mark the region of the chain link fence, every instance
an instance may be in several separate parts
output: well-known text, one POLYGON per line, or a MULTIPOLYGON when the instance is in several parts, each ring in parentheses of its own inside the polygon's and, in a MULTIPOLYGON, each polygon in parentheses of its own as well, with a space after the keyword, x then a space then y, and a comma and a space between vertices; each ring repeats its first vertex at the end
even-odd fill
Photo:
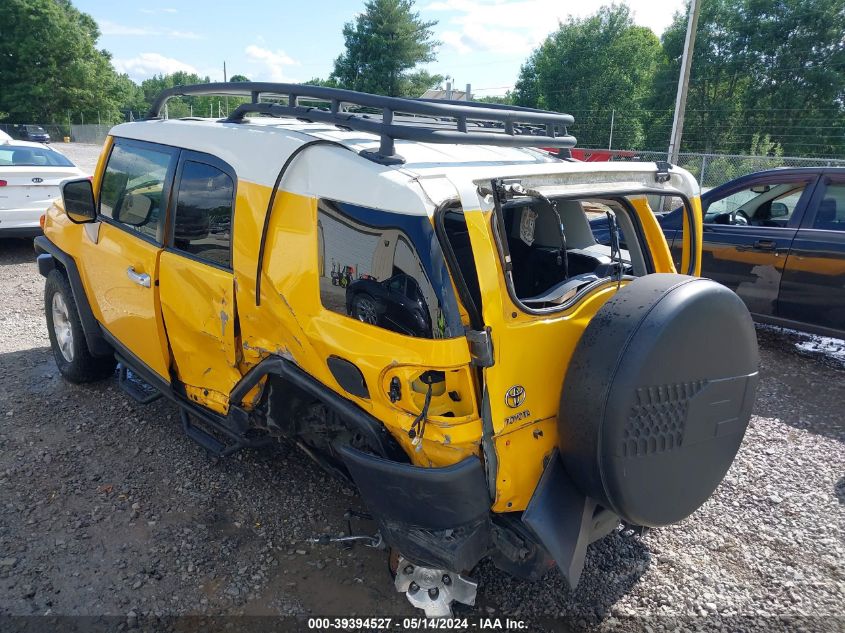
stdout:
MULTIPOLYGON (((677 164, 694 175, 704 190, 707 190, 744 175, 763 170, 781 167, 845 167, 845 159, 772 156, 762 156, 719 154, 679 153, 677 164)), ((666 161, 668 156, 667 152, 638 151, 634 152, 614 152, 613 160, 666 161)))
POLYGON ((43 124, 34 123, 30 124, 0 124, 0 129, 14 139, 21 139, 25 125, 33 125, 41 128, 50 135, 51 141, 56 142, 61 142, 65 136, 69 136, 69 128, 67 125, 53 124, 43 124))
POLYGON ((0 129, 8 134, 14 139, 22 139, 25 125, 33 125, 41 128, 49 134, 52 142, 59 143, 68 138, 73 142, 80 143, 102 145, 113 125, 109 124, 74 124, 70 125, 54 124, 0 124, 0 129))

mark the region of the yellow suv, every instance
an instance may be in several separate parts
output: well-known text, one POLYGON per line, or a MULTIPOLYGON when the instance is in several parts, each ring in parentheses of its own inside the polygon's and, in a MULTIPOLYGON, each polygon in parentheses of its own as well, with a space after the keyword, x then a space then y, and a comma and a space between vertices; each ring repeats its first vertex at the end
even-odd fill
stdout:
POLYGON ((578 583, 587 546, 622 524, 656 527, 682 520, 709 497, 733 462, 749 420, 759 373, 755 331, 743 302, 720 284, 700 278, 701 216, 698 184, 688 172, 665 163, 583 163, 565 156, 576 141, 565 130, 573 119, 565 114, 487 104, 388 98, 323 87, 253 83, 177 87, 159 95, 147 120, 119 125, 111 131, 93 178, 67 181, 36 242, 40 272, 46 277, 46 317, 55 358, 63 376, 75 383, 117 376, 122 388, 143 403, 164 394, 180 408, 183 430, 210 452, 221 455, 277 437, 291 441, 324 467, 355 484, 379 531, 371 543, 390 547, 396 587, 430 616, 449 615, 453 600, 473 604, 476 586, 467 574, 485 556, 508 573, 533 580, 556 562, 570 585, 578 583), (203 94, 248 97, 227 119, 162 119, 163 106, 171 96, 203 94), (670 196, 684 211, 684 257, 679 275, 649 203, 670 196), (592 229, 598 221, 610 237, 598 242, 592 229))

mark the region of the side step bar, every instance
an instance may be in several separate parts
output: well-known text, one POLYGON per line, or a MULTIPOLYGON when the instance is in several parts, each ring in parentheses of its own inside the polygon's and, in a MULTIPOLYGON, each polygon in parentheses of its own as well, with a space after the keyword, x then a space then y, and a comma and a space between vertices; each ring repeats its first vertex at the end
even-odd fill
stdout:
POLYGON ((137 402, 146 405, 165 395, 179 407, 181 426, 187 436, 205 449, 210 454, 217 457, 225 457, 243 448, 256 448, 264 446, 273 440, 269 437, 250 438, 245 435, 247 428, 246 412, 233 407, 228 419, 209 412, 201 411, 178 397, 163 382, 161 387, 157 387, 150 383, 155 377, 144 378, 144 372, 135 370, 120 355, 115 354, 119 363, 118 370, 119 387, 137 402), (241 415, 232 417, 232 413, 241 415))
POLYGON ((191 418, 195 413, 180 405, 180 419, 183 430, 187 436, 201 446, 210 454, 216 457, 224 457, 244 448, 257 448, 265 446, 272 441, 272 437, 249 438, 230 429, 216 420, 205 416, 197 417, 201 424, 197 425, 191 418))
POLYGON ((121 360, 118 367, 118 379, 119 387, 128 395, 141 404, 146 405, 160 398, 162 393, 144 380, 121 360))

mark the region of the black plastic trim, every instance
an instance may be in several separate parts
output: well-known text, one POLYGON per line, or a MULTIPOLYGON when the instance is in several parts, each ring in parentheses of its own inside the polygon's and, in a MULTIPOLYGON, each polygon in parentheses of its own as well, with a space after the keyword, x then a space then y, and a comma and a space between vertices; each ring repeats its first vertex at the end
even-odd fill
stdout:
POLYGON ((365 379, 360 369, 353 363, 347 360, 337 356, 330 356, 327 360, 327 365, 333 376, 340 386, 349 393, 360 398, 369 399, 370 395, 365 379))
POLYGON ((74 259, 50 241, 47 237, 42 235, 35 238, 34 245, 36 252, 41 253, 38 257, 39 272, 46 276, 55 266, 55 262, 49 263, 43 258, 45 254, 53 258, 61 264, 68 278, 75 301, 89 351, 95 357, 107 357, 113 354, 112 346, 103 338, 99 324, 94 316, 77 266, 74 259))
POLYGON ((490 501, 483 465, 477 457, 469 457, 453 465, 442 468, 429 468, 394 462, 367 454, 347 446, 340 446, 338 449, 369 510, 377 519, 432 530, 455 528, 472 523, 489 515, 490 501))

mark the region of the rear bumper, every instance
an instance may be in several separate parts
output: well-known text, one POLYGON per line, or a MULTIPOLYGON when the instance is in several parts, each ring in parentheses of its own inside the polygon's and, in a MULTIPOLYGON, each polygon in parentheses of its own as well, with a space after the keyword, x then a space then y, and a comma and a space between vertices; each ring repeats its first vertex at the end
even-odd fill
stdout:
POLYGON ((42 235, 42 230, 38 224, 34 226, 26 226, 4 227, 4 225, 0 224, 0 238, 31 238, 42 235))
POLYGON ((0 235, 8 237, 9 236, 34 236, 41 233, 40 220, 41 216, 45 214, 46 210, 49 205, 49 200, 43 208, 32 208, 0 209, 0 235))
POLYGON ((489 493, 483 467, 479 459, 471 457, 446 468, 425 468, 387 460, 347 447, 340 447, 339 451, 368 509, 373 515, 386 542, 416 564, 459 571, 470 569, 490 551, 492 543, 489 493))

